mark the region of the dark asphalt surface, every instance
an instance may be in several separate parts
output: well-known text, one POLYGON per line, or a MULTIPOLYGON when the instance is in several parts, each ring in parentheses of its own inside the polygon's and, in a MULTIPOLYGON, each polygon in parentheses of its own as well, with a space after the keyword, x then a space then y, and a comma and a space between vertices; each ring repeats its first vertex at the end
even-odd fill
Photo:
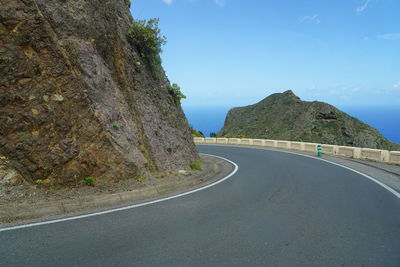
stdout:
POLYGON ((94 217, 9 231, 0 232, 0 266, 234 266, 400 266, 400 199, 376 184, 360 175, 340 167, 319 160, 281 152, 235 147, 199 146, 199 151, 228 158, 239 165, 239 171, 229 179, 213 187, 190 195, 151 205, 94 217))

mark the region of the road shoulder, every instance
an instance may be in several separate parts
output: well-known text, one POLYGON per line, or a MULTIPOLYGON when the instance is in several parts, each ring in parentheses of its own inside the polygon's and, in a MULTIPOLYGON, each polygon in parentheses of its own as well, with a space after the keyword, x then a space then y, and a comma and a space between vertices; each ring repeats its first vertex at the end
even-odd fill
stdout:
MULTIPOLYGON (((138 188, 121 188, 121 185, 113 188, 118 192, 113 192, 110 186, 110 192, 104 192, 104 190, 98 190, 94 187, 70 189, 76 191, 67 195, 63 194, 55 194, 44 197, 40 194, 36 197, 31 197, 22 201, 6 201, 3 199, 0 203, 0 227, 4 227, 41 221, 51 220, 91 213, 122 207, 128 205, 132 205, 167 197, 205 186, 223 178, 233 171, 234 167, 232 164, 222 159, 208 155, 201 155, 202 163, 202 171, 192 171, 184 173, 176 173, 162 179, 151 179, 144 184, 136 186, 138 188)), ((42 193, 44 189, 36 188, 31 188, 34 193, 42 193)))

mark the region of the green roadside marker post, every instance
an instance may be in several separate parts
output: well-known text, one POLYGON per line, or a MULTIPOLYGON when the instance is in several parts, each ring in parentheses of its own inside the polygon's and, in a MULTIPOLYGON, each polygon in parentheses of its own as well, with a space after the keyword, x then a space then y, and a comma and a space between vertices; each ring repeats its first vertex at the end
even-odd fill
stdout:
POLYGON ((322 151, 322 147, 319 143, 317 146, 317 155, 318 157, 322 157, 323 152, 322 151))

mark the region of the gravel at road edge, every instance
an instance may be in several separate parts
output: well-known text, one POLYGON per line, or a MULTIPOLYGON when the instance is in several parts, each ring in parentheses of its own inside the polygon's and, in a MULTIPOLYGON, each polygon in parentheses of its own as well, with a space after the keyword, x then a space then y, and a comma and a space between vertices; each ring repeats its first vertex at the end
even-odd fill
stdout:
POLYGON ((104 185, 100 188, 92 187, 68 189, 47 195, 39 194, 44 189, 36 188, 27 188, 27 190, 37 190, 37 194, 30 194, 37 197, 16 201, 8 200, 9 201, 1 200, 0 205, 0 227, 7 227, 15 225, 55 219, 70 216, 74 216, 89 213, 135 204, 166 197, 204 186, 222 178, 229 174, 235 168, 232 164, 224 160, 206 155, 201 155, 202 165, 202 170, 198 171, 190 171, 185 174, 176 173, 162 179, 151 179, 138 186, 137 181, 127 181, 113 187, 109 184, 107 189, 104 185))

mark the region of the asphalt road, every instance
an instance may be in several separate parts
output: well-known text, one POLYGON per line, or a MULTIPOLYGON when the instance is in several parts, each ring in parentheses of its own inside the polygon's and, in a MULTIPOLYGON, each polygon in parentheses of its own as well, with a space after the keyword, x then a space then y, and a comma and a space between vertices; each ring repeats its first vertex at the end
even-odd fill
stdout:
POLYGON ((375 183, 358 174, 323 161, 282 152, 235 147, 199 146, 199 151, 228 158, 239 165, 239 171, 229 179, 203 191, 170 200, 128 210, 76 220, 0 232, 0 266, 234 266, 400 266, 400 199, 375 183))

